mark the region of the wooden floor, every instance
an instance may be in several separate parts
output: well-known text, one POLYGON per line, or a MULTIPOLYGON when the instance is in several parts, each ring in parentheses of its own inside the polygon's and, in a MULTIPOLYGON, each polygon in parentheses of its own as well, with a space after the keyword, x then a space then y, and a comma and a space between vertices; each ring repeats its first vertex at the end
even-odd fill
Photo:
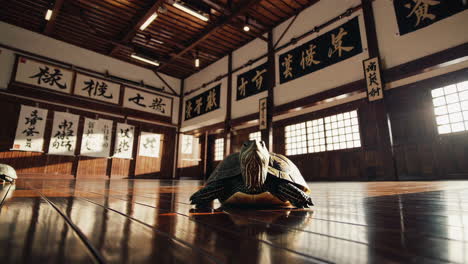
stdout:
POLYGON ((193 211, 187 199, 202 183, 198 181, 142 180, 117 180, 113 181, 97 180, 19 180, 16 185, 0 184, 0 263, 226 263, 423 263, 468 262, 468 181, 434 182, 331 183, 310 183, 313 193, 314 208, 305 210, 270 209, 258 210, 234 209, 218 209, 211 211, 193 211))

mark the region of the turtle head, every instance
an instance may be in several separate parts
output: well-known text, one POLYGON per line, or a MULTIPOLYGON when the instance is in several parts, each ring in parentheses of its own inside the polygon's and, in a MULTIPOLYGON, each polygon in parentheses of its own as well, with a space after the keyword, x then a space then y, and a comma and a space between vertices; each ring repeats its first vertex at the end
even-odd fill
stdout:
POLYGON ((255 140, 245 141, 240 151, 240 164, 242 176, 245 185, 248 189, 253 191, 260 190, 266 179, 267 175, 270 155, 264 141, 255 140))

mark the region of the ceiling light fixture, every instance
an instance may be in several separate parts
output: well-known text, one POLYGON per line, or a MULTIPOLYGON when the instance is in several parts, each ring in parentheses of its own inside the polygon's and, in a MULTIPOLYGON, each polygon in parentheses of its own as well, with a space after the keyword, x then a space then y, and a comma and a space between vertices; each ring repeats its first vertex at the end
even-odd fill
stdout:
POLYGON ((245 18, 245 24, 243 28, 244 31, 246 32, 250 31, 249 22, 249 18, 247 15, 245 18))
POLYGON ((187 6, 183 3, 178 1, 174 1, 173 6, 189 14, 202 20, 206 22, 207 21, 209 20, 207 16, 203 14, 202 14, 198 11, 191 8, 187 6))
POLYGON ((196 52, 195 63, 195 67, 198 68, 200 67, 200 62, 198 49, 196 52))
POLYGON ((161 64, 158 61, 150 59, 138 54, 134 53, 130 55, 132 56, 131 57, 138 60, 145 62, 149 64, 151 64, 155 66, 159 66, 161 64))
POLYGON ((149 40, 158 44, 164 44, 164 42, 157 39, 152 38, 149 40))
POLYGON ((45 18, 48 22, 50 20, 53 12, 51 9, 48 9, 45 16, 45 18))
POLYGON ((158 14, 156 12, 154 13, 141 25, 139 29, 142 31, 144 30, 157 18, 158 14))

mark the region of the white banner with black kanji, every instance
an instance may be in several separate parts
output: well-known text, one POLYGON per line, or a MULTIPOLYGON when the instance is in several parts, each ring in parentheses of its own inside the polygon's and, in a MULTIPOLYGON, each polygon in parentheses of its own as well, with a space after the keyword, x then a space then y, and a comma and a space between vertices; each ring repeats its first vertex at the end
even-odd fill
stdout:
POLYGON ((18 122, 15 138, 12 150, 16 150, 38 152, 43 152, 44 137, 44 133, 47 117, 48 110, 29 106, 21 105, 21 109, 19 117, 18 122))
POLYGON ((134 126, 122 123, 117 123, 116 135, 114 151, 113 157, 116 158, 131 159, 132 157, 133 150, 134 132, 134 126))
POLYGON ((77 133, 79 121, 79 116, 77 115, 61 112, 54 112, 54 118, 51 136, 48 153, 50 154, 71 156, 75 155, 75 151, 77 138, 77 133))
POLYGON ((112 133, 112 129, 113 121, 104 119, 95 119, 85 118, 82 138, 80 155, 84 156, 95 157, 110 157, 110 146, 112 133))
POLYGON ((161 136, 162 135, 148 132, 141 132, 140 137, 139 152, 139 156, 153 157, 155 158, 160 157, 160 146, 161 136))

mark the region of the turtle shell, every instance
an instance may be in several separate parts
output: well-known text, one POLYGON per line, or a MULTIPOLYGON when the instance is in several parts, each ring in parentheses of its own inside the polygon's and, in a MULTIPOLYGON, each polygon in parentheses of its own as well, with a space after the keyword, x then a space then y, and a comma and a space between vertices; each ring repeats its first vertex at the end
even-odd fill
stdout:
POLYGON ((8 165, 4 164, 0 164, 0 177, 1 179, 5 179, 8 181, 13 181, 17 179, 17 175, 15 169, 12 167, 8 165))
MULTIPOLYGON (((269 174, 290 182, 294 184, 299 188, 308 194, 311 191, 299 170, 288 158, 282 155, 270 152, 270 156, 268 172, 269 174)), ((234 153, 225 158, 216 168, 212 173, 208 179, 207 184, 213 182, 227 179, 233 177, 237 177, 241 176, 241 172, 240 163, 239 153, 234 153)))

